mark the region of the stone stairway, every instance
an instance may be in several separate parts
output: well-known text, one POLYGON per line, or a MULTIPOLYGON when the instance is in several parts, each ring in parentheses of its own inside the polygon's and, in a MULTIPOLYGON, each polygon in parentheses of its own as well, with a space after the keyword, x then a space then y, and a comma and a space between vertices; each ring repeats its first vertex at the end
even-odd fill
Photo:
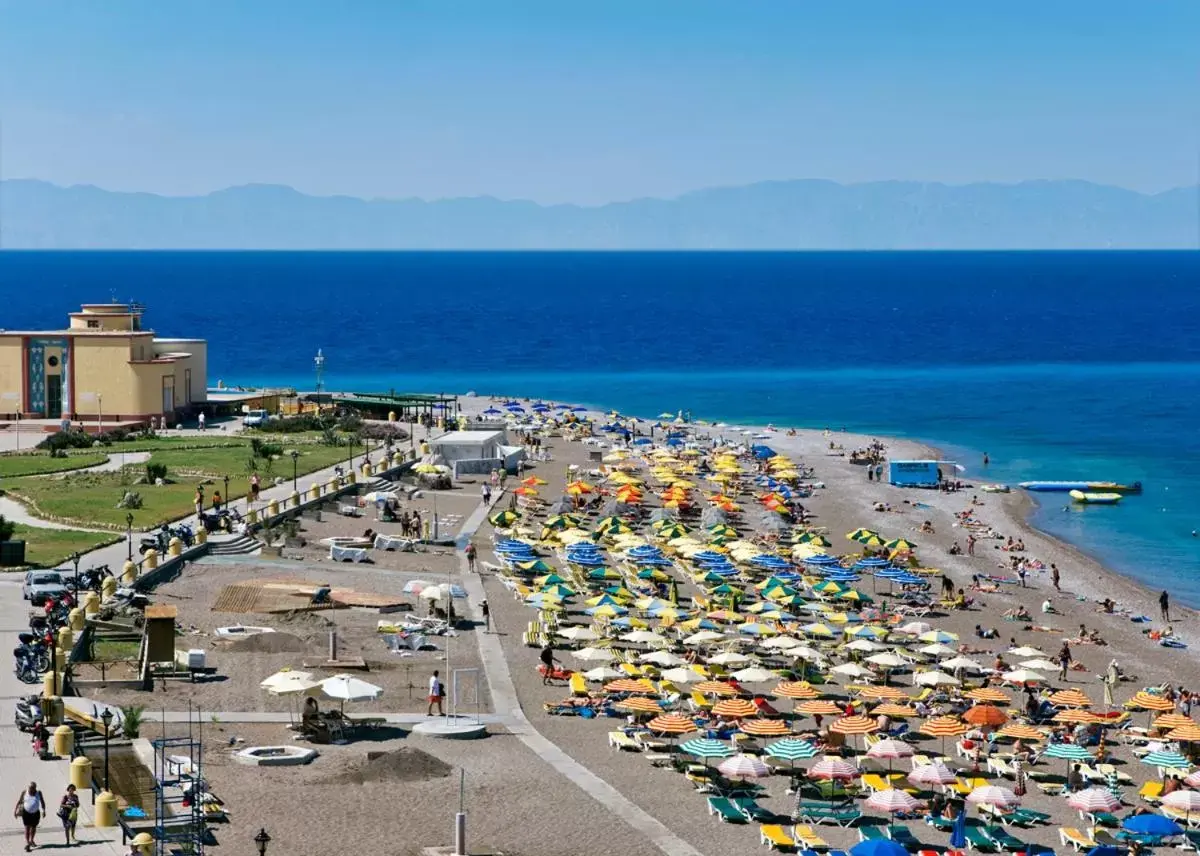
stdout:
POLYGON ((262 543, 255 539, 243 534, 215 534, 208 537, 208 542, 210 546, 210 555, 222 556, 253 555, 260 554, 262 547, 262 543))

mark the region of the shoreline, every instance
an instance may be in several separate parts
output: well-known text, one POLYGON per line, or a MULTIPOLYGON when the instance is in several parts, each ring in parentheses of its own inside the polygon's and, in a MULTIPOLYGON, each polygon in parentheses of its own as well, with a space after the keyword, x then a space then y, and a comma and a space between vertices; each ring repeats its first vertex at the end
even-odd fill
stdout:
MULTIPOLYGON (((1162 670, 1152 662, 1167 653, 1184 656, 1195 665, 1200 663, 1200 653, 1194 631, 1196 610, 1179 602, 1170 604, 1175 638, 1187 644, 1187 649, 1167 649, 1149 641, 1141 630, 1159 627, 1158 592, 1115 569, 1077 545, 1035 526, 1030 519, 1036 508, 1035 500, 1018 487, 1005 494, 981 494, 968 488, 956 493, 902 488, 862 480, 858 485, 842 480, 850 495, 840 498, 843 511, 847 501, 866 510, 875 501, 922 502, 951 519, 942 521, 953 527, 953 515, 970 501, 973 492, 983 497, 982 515, 994 529, 1024 541, 1027 547, 1025 555, 1058 565, 1062 573, 1062 593, 1052 591, 1048 570, 1029 574, 1030 587, 1050 596, 1062 615, 1041 616, 1033 609, 1033 623, 1054 619, 1067 636, 1081 623, 1102 627, 1114 655, 1125 665, 1142 672, 1162 670), (1152 621, 1137 625, 1127 616, 1095 612, 1096 603, 1107 596, 1133 616, 1149 616, 1152 621)), ((728 436, 736 430, 772 435, 767 443, 782 453, 805 459, 818 469, 817 479, 822 479, 826 461, 838 458, 819 454, 831 439, 844 446, 847 452, 877 439, 886 445, 888 456, 942 458, 939 447, 931 440, 797 427, 795 437, 785 435, 789 427, 707 421, 707 425, 691 422, 689 428, 706 433, 728 436)), ((972 574, 1009 574, 980 560, 993 557, 985 551, 974 560, 936 549, 918 552, 925 565, 949 571, 958 585, 968 586, 972 574)), ((503 395, 480 395, 460 399, 464 414, 473 416, 487 407, 507 399, 503 395)), ((586 408, 590 417, 603 421, 612 410, 587 401, 574 402, 586 408)), ((986 601, 999 602, 1006 609, 1017 601, 1003 591, 980 597, 986 611, 986 601)), ((843 532, 831 532, 832 552, 846 552, 839 542, 843 532)), ((963 474, 964 484, 984 484, 969 470, 963 474)), ((985 623, 1006 630, 999 614, 985 623)), ((662 420, 624 413, 655 425, 662 420)), ((526 396, 509 396, 515 400, 539 400, 526 396)), ((864 521, 872 517, 871 511, 861 510, 864 521)), ((999 546, 997 542, 979 546, 999 546)))

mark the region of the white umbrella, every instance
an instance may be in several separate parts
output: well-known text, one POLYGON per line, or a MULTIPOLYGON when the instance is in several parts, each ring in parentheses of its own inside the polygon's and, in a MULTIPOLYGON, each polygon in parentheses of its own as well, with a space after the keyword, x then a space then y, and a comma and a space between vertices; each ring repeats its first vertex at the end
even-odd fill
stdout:
POLYGON ((612 668, 608 666, 599 666, 583 673, 584 677, 589 681, 609 681, 625 677, 624 673, 612 668))
POLYGON ((960 656, 940 662, 940 666, 945 669, 953 670, 962 669, 966 671, 977 672, 983 671, 983 667, 975 661, 967 657, 960 656))
POLYGON ((793 649, 804 645, 801 641, 789 636, 778 636, 763 641, 759 646, 766 649, 793 649))
POLYGON ((668 640, 656 633, 646 630, 635 630, 620 636, 621 640, 636 644, 659 645, 664 645, 668 643, 668 640))
POLYGON ((1055 671, 1059 668, 1058 664, 1043 658, 1029 660, 1023 661, 1019 664, 1021 668, 1030 670, 1055 671))
POLYGON ((918 621, 909 622, 898 628, 896 632, 907 635, 919 636, 933 629, 931 625, 927 623, 918 621))
POLYGON ((826 655, 814 648, 803 645, 786 650, 787 655, 796 658, 803 659, 810 662, 822 662, 826 659, 826 655))
POLYGON ((647 662, 668 667, 680 666, 687 662, 684 658, 669 652, 660 650, 641 655, 638 659, 639 662, 647 662))
POLYGON ((914 747, 902 741, 890 738, 885 738, 872 745, 867 751, 867 757, 892 759, 910 757, 914 754, 914 747))
POLYGON ((947 673, 939 671, 927 671, 918 673, 914 677, 914 684, 925 686, 952 685, 959 685, 960 681, 947 673))
POLYGON ((957 781, 958 774, 947 767, 940 760, 931 764, 916 766, 908 776, 908 780, 914 784, 927 785, 945 785, 957 781))
POLYGON ((988 785, 975 788, 966 798, 967 802, 978 805, 990 805, 997 808, 1006 808, 1020 804, 1020 799, 1010 788, 988 785))
POLYGON ((1018 669, 1002 674, 1004 680, 1015 683, 1028 683, 1045 682, 1045 677, 1039 673, 1025 669, 1018 669))
POLYGON ((593 641, 599 638, 598 634, 589 627, 576 625, 566 627, 557 633, 561 637, 575 641, 593 641))
POLYGON ((844 663, 833 667, 830 671, 851 677, 866 678, 875 676, 873 672, 855 663, 844 663))
POLYGON ((589 647, 585 648, 571 652, 574 658, 587 662, 592 662, 605 663, 610 662, 615 658, 612 650, 589 647))
POLYGON ((888 668, 894 668, 908 665, 908 661, 896 654, 891 652, 884 652, 867 657, 865 661, 888 668))
POLYGON ((726 759, 718 765, 718 770, 728 778, 759 778, 768 776, 771 772, 770 768, 760 759, 751 755, 739 754, 726 759))
POLYGON ((953 648, 941 643, 934 643, 920 648, 919 651, 931 656, 939 656, 954 655, 958 652, 953 648))
POLYGON ((768 670, 758 667, 750 667, 733 673, 732 677, 741 683, 761 683, 778 680, 778 675, 768 670))
POLYGON ((709 658, 707 662, 711 664, 726 665, 741 665, 750 662, 750 658, 743 654, 736 652, 725 652, 709 658))
POLYGON ((260 688, 266 690, 270 691, 278 687, 285 687, 295 682, 302 680, 312 680, 312 673, 287 669, 283 669, 267 677, 260 682, 260 688))
POLYGON ((1019 657, 1046 657, 1047 655, 1039 649, 1029 646, 1023 646, 1009 649, 1007 653, 1019 657))
POLYGON ((273 695, 279 696, 303 694, 310 693, 322 688, 322 683, 312 679, 311 675, 301 672, 297 672, 290 678, 272 682, 266 689, 273 695))
POLYGON ((709 644, 724 639, 724 635, 715 631, 707 630, 702 630, 689 636, 683 640, 686 645, 696 645, 709 644))
POLYGON ((684 684, 697 683, 706 679, 695 671, 688 668, 673 668, 665 670, 660 674, 662 678, 675 684, 684 684))
POLYGON ((340 701, 343 706, 346 701, 355 702, 376 700, 382 693, 382 688, 348 674, 338 674, 320 681, 322 691, 329 697, 340 701))
POLYGON ((852 641, 845 646, 849 650, 868 652, 875 652, 888 650, 886 646, 868 639, 859 638, 852 641))

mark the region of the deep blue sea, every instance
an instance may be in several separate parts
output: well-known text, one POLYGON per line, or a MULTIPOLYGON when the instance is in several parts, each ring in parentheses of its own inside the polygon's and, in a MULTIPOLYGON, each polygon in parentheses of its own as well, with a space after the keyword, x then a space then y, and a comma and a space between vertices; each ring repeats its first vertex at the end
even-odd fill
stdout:
POLYGON ((966 463, 972 476, 992 481, 1087 478, 1145 482, 1146 492, 1115 507, 1064 510, 1063 497, 1052 494, 1033 522, 1152 586, 1168 586, 1178 600, 1200 605, 1200 480, 1200 252, 998 253, 42 253, 0 252, 1 327, 57 327, 80 302, 135 299, 148 305, 147 323, 164 335, 204 336, 210 340, 209 383, 313 386, 312 359, 319 347, 325 353, 327 389, 475 392, 552 397, 642 414, 689 409, 699 419, 852 429, 931 441, 966 463), (982 451, 992 456, 988 473, 979 472, 982 451))

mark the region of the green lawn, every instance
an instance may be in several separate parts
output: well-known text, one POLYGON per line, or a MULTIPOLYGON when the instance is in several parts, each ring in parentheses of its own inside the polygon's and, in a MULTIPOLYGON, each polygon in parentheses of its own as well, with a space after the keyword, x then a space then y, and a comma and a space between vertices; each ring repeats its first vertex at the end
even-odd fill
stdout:
POLYGON ((30 527, 18 524, 15 529, 14 540, 24 540, 26 544, 26 564, 38 567, 52 567, 62 564, 75 552, 83 553, 120 540, 122 536, 74 530, 61 530, 30 527))
MULTIPOLYGON (((250 443, 241 446, 187 450, 166 450, 152 452, 150 462, 166 464, 169 473, 186 474, 202 474, 218 478, 228 474, 231 479, 231 492, 235 496, 242 495, 248 488, 249 473, 246 468, 251 457, 250 443)), ((292 478, 292 460, 286 452, 293 448, 301 453, 297 461, 297 473, 303 475, 348 460, 348 448, 309 444, 284 445, 285 454, 272 462, 272 475, 292 478)), ((265 479, 267 475, 260 459, 259 474, 265 479)), ((363 450, 360 445, 356 450, 356 458, 360 458, 363 450)))
POLYGON ((107 460, 107 453, 86 451, 72 454, 65 458, 51 458, 47 452, 39 452, 5 455, 0 455, 0 478, 12 478, 31 475, 54 473, 83 468, 103 463, 107 460))

